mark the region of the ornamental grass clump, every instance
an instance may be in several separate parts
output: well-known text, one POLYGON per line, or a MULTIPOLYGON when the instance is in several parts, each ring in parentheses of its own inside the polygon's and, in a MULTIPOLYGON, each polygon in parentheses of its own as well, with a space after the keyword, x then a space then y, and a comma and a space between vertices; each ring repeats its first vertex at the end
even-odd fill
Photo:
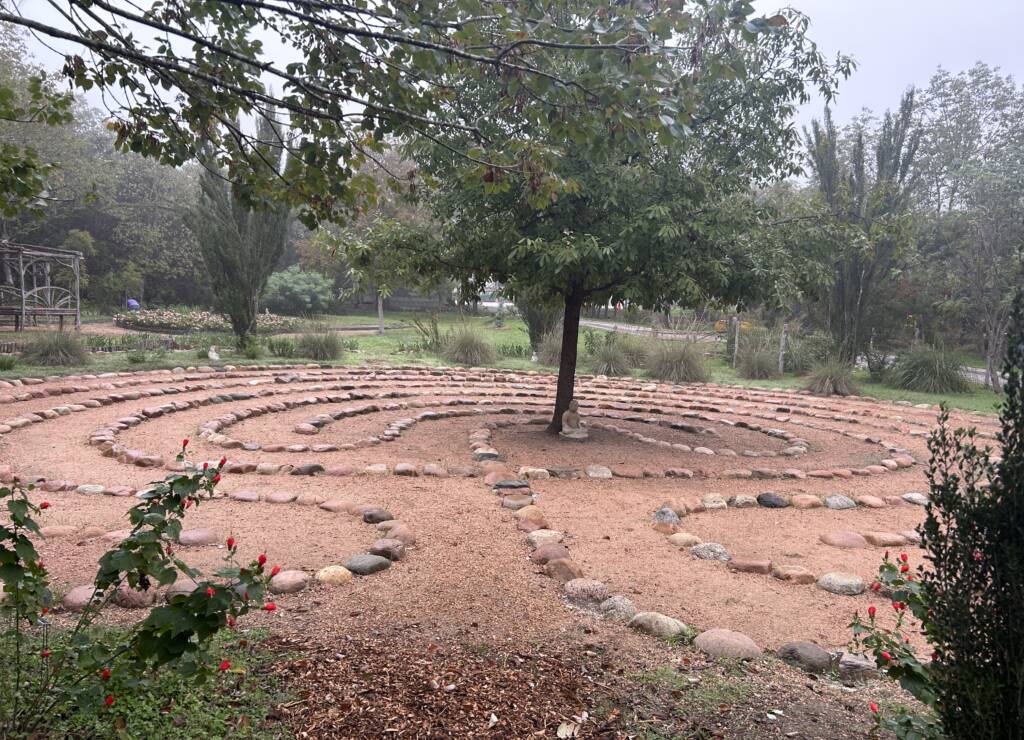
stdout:
POLYGON ((342 344, 338 335, 329 331, 314 331, 304 333, 299 336, 296 347, 299 356, 309 358, 319 362, 337 360, 342 355, 342 344))
POLYGON ((738 360, 738 372, 744 378, 761 380, 774 378, 778 376, 778 353, 763 349, 751 349, 740 353, 738 360))
POLYGON ((966 378, 964 366, 955 356, 938 347, 923 346, 913 350, 900 357, 890 374, 896 387, 906 390, 928 393, 965 393, 970 391, 970 385, 966 378))
POLYGON ((1014 302, 1003 370, 1005 382, 995 449, 972 429, 950 429, 948 412, 944 407, 928 445, 931 454, 928 471, 930 493, 923 523, 918 529, 928 566, 912 567, 906 555, 884 559, 873 591, 891 593, 893 615, 869 609, 866 621, 857 615, 852 624, 856 641, 874 655, 877 666, 928 708, 924 714, 899 706, 884 711, 871 704, 879 729, 891 731, 899 738, 1021 738, 1024 733, 1024 619, 1020 618, 1024 595, 1024 291, 1019 291, 1014 302), (909 638, 923 633, 930 645, 920 656, 909 638))
POLYGON ((100 557, 96 574, 78 603, 79 618, 58 635, 51 635, 55 588, 35 546, 44 519, 56 505, 41 500, 33 485, 24 485, 17 480, 0 488, 0 505, 8 515, 0 529, 0 575, 4 597, 0 605, 0 643, 4 648, 4 663, 0 675, 0 737, 50 737, 48 722, 79 712, 111 713, 135 692, 144 691, 148 680, 158 671, 175 671, 197 684, 230 669, 230 662, 214 652, 215 636, 255 609, 274 611, 275 604, 263 601, 271 575, 264 572, 267 558, 262 554, 243 564, 238 557, 238 543, 229 537, 222 567, 209 579, 175 555, 175 548, 187 509, 197 508, 212 497, 225 462, 196 469, 184 459, 189 440, 184 440, 177 459, 188 470, 156 482, 139 495, 140 501, 128 511, 129 533, 119 544, 100 557), (147 592, 176 583, 179 579, 196 581, 196 589, 171 596, 165 603, 152 607, 146 617, 123 630, 100 629, 104 610, 122 591, 147 592))
POLYGON ((653 342, 647 360, 647 373, 650 377, 674 383, 687 383, 708 382, 710 375, 704 357, 697 345, 688 342, 664 340, 653 342))
POLYGON ((597 375, 620 376, 629 374, 632 368, 628 355, 620 343, 616 341, 606 341, 598 344, 592 353, 590 359, 593 372, 597 375))
POLYGON ((77 333, 67 332, 48 332, 34 335, 22 351, 21 359, 24 364, 46 366, 75 366, 88 364, 90 360, 89 353, 84 342, 77 333))
POLYGON ((561 327, 546 332, 541 338, 536 350, 538 361, 540 364, 550 366, 557 366, 560 364, 562 337, 561 327))
POLYGON ((490 364, 495 361, 495 352, 493 348, 481 334, 469 326, 462 326, 454 331, 446 341, 442 354, 445 360, 454 364, 466 366, 481 366, 490 364))
POLYGON ((825 396, 841 396, 856 395, 859 391, 853 379, 853 368, 848 364, 837 358, 830 358, 813 368, 808 377, 805 389, 816 395, 825 396))

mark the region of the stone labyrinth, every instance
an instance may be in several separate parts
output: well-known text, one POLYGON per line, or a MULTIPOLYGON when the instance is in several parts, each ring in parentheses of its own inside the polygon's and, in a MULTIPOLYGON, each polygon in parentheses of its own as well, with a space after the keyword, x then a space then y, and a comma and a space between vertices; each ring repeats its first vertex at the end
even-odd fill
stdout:
MULTIPOLYGON (((229 533, 247 547, 272 548, 283 569, 271 589, 299 600, 363 577, 386 580, 439 545, 437 534, 409 519, 388 494, 401 478, 415 479, 419 491, 467 479, 454 495, 492 501, 493 514, 519 533, 511 556, 529 564, 527 576, 552 585, 567 606, 659 636, 697 636, 697 646, 713 654, 750 656, 778 646, 774 633, 798 638, 803 622, 786 611, 822 602, 828 626, 810 624, 804 639, 836 645, 850 614, 879 596, 867 588, 885 547, 915 553, 915 524, 923 517, 925 441, 937 411, 865 398, 823 399, 799 393, 709 385, 677 386, 581 375, 576 395, 591 438, 582 444, 545 435, 555 388, 552 375, 480 369, 300 366, 208 368, 0 381, 0 475, 38 482, 35 500, 54 504, 45 521, 43 551, 68 611, 86 603, 97 554, 126 535, 124 514, 137 491, 181 465, 173 459, 181 438, 190 437, 191 464, 227 458, 219 497, 202 505, 182 533, 179 553, 208 573, 219 563, 229 533)), ((118 593, 118 606, 143 609, 167 593, 118 593)), ((962 415, 953 419, 993 438, 994 418, 962 415)))

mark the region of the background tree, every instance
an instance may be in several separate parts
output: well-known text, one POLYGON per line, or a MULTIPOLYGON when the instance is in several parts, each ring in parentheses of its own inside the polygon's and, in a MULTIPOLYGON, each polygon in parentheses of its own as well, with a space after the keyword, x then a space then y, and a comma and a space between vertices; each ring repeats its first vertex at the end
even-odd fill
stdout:
POLYGON ((436 287, 440 279, 435 271, 422 272, 410 257, 420 250, 429 250, 434 238, 432 230, 423 223, 408 223, 386 218, 378 218, 360 231, 348 230, 340 234, 324 229, 317 234, 316 241, 320 248, 348 266, 348 275, 355 293, 372 289, 376 297, 379 336, 384 334, 384 301, 398 285, 411 285, 423 288, 436 287))
POLYGON ((1022 280, 1022 250, 1024 237, 1024 92, 1010 76, 1001 76, 998 71, 980 63, 956 76, 939 69, 923 94, 922 117, 927 133, 922 146, 922 202, 932 217, 922 220, 921 229, 927 248, 929 274, 936 287, 936 307, 960 319, 974 338, 980 336, 988 383, 995 391, 1000 389, 999 367, 1003 358, 1013 290, 1022 280))
POLYGON ((834 276, 828 301, 829 326, 844 360, 851 362, 858 356, 869 335, 865 315, 880 285, 899 265, 913 238, 911 210, 917 175, 914 165, 921 139, 921 131, 914 119, 914 92, 911 88, 904 96, 897 114, 887 111, 876 131, 863 122, 856 123, 845 139, 838 131, 827 108, 822 122, 815 120, 805 136, 806 149, 816 187, 830 214, 831 224, 836 240, 834 252, 834 276))
POLYGON ((318 272, 302 270, 298 265, 293 265, 285 270, 273 273, 268 279, 263 302, 266 307, 273 312, 294 315, 303 315, 324 313, 330 306, 334 299, 332 281, 318 272))
MULTIPOLYGON (((198 242, 213 290, 216 308, 228 316, 239 347, 244 347, 257 326, 260 300, 270 275, 278 263, 284 250, 291 214, 287 204, 264 204, 259 208, 253 208, 236 196, 230 183, 211 165, 200 177, 201 194, 198 205, 187 214, 187 221, 198 242)), ((289 161, 280 130, 270 117, 261 120, 258 135, 263 143, 259 151, 261 159, 277 170, 282 177, 286 176, 289 161)))
MULTIPOLYGON (((750 186, 793 172, 792 150, 798 141, 788 120, 810 84, 818 84, 828 95, 836 78, 850 67, 844 58, 830 66, 806 38, 806 18, 796 13, 778 17, 773 32, 759 35, 730 24, 712 3, 682 42, 706 52, 674 59, 674 78, 694 84, 689 128, 679 136, 637 137, 626 129, 611 128, 604 150, 563 142, 555 168, 535 172, 524 181, 510 178, 500 169, 470 164, 450 154, 466 144, 452 131, 453 142, 412 148, 427 178, 438 182, 431 201, 444 232, 435 249, 417 249, 418 271, 435 271, 458 279, 464 297, 478 296, 490 281, 500 282, 511 297, 553 296, 562 303, 562 344, 556 402, 549 430, 556 431, 573 395, 580 313, 584 303, 624 300, 657 310, 673 303, 698 303, 714 297, 735 301, 769 285, 772 270, 750 230, 757 222, 756 213, 741 196, 750 186), (559 180, 557 188, 546 184, 550 178, 559 180)), ((519 142, 527 159, 532 148, 549 146, 544 131, 521 126, 514 111, 502 110, 504 82, 465 87, 460 91, 464 106, 474 108, 488 138, 519 142)))

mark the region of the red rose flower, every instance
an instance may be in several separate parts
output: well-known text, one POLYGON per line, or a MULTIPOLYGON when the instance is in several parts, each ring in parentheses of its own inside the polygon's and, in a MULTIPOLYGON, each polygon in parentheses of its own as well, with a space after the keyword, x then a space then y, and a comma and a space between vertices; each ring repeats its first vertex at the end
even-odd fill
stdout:
POLYGON ((209 587, 206 589, 206 593, 208 597, 212 597, 214 595, 215 591, 213 587, 209 587))
POLYGON ((900 555, 900 559, 903 563, 907 563, 909 559, 907 553, 901 553, 900 555))
POLYGON ((870 618, 874 619, 877 611, 875 606, 871 605, 873 606, 869 606, 867 611, 870 618))
POLYGON ((263 610, 270 612, 276 610, 276 604, 273 602, 268 602, 263 606, 263 610))
POLYGON ((900 568, 900 572, 902 573, 906 573, 910 570, 909 565, 905 564, 903 564, 900 568))
POLYGON ((204 462, 202 468, 203 472, 204 471, 208 470, 209 464, 208 462, 204 462))
POLYGON ((219 467, 223 467, 226 464, 227 460, 226 455, 224 458, 223 456, 219 462, 219 467))
POLYGON ((219 668, 220 671, 225 671, 229 669, 231 665, 229 661, 228 660, 224 660, 220 663, 219 668))
POLYGON ((881 654, 882 659, 888 662, 892 660, 892 657, 890 653, 886 651, 882 651, 881 654))
POLYGON ((50 503, 46 501, 43 501, 40 505, 40 509, 44 510, 49 508, 50 507, 50 503))
POLYGON ((182 440, 182 448, 186 448, 187 447, 189 443, 189 439, 187 438, 186 438, 182 440))
POLYGON ((235 546, 235 541, 233 537, 229 537, 227 540, 227 547, 232 550, 235 546))
POLYGON ((221 477, 220 473, 218 473, 213 477, 212 482, 215 484, 219 483, 221 479, 221 477))
POLYGON ((260 567, 264 566, 267 560, 265 553, 261 553, 258 557, 257 561, 260 567))
POLYGON ((114 702, 115 698, 114 695, 107 695, 104 700, 105 704, 108 706, 112 706, 114 702))
POLYGON ((876 581, 871 584, 871 589, 874 591, 880 591, 882 585, 878 582, 876 581))
POLYGON ((270 574, 271 576, 275 576, 279 573, 281 569, 279 565, 275 565, 272 569, 270 574))
POLYGON ((879 707, 877 703, 873 702, 872 701, 869 705, 870 711, 877 714, 879 711, 879 707))
POLYGON ((101 676, 104 681, 109 680, 110 676, 111 676, 111 672, 109 668, 105 667, 101 672, 101 676))
POLYGON ((50 657, 51 652, 47 649, 45 649, 41 651, 41 657, 45 659, 46 658, 50 657))

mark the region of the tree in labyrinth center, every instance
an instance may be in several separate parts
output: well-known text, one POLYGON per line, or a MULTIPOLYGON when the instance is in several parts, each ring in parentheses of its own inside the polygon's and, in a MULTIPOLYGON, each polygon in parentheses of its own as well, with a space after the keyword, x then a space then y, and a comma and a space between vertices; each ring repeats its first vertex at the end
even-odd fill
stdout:
MULTIPOLYGON (((672 58, 672 77, 688 91, 684 125, 673 122, 666 109, 642 99, 629 109, 629 116, 664 116, 675 132, 639 136, 619 126, 609 126, 600 149, 584 138, 554 140, 543 130, 519 123, 515 108, 504 102, 507 89, 522 83, 497 78, 464 86, 460 98, 489 139, 509 141, 521 161, 530 162, 536 149, 557 151, 550 168, 515 174, 453 155, 471 143, 454 131, 440 142, 421 142, 408 148, 434 188, 427 197, 442 228, 441 239, 405 251, 420 272, 436 271, 457 280, 466 299, 478 295, 490 281, 499 281, 510 298, 535 303, 559 302, 562 316, 562 342, 556 400, 548 430, 556 433, 573 396, 581 309, 587 303, 627 300, 655 310, 674 304, 693 305, 717 298, 732 302, 761 298, 787 283, 767 240, 758 236, 763 219, 749 191, 793 172, 792 150, 799 143, 789 120, 797 103, 806 99, 812 86, 829 95, 836 80, 849 70, 848 60, 826 61, 806 36, 807 18, 795 12, 777 16, 762 34, 724 20, 718 3, 710 3, 685 38, 693 53, 672 58)), ((524 88, 523 98, 536 93, 524 88)))

